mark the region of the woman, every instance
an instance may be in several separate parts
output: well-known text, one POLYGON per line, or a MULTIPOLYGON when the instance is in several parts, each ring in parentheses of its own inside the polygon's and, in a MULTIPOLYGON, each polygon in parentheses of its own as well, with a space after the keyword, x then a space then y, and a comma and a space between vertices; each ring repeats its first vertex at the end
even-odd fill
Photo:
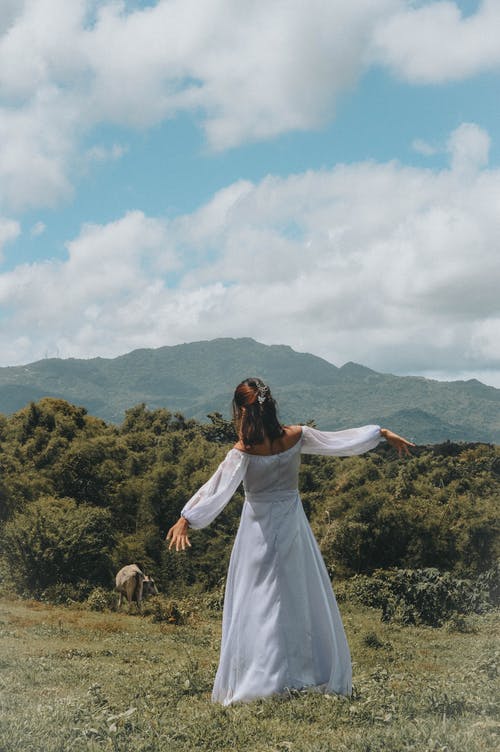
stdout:
POLYGON ((278 421, 275 402, 268 387, 259 378, 250 378, 239 384, 234 393, 233 414, 239 439, 214 474, 183 507, 180 518, 166 536, 177 552, 189 546, 188 528, 204 528, 219 514, 243 480, 245 497, 240 523, 230 560, 225 593, 220 661, 211 700, 227 705, 283 692, 287 689, 309 687, 326 693, 351 694, 351 663, 348 645, 328 573, 302 507, 298 490, 298 476, 301 453, 341 456, 357 455, 372 449, 384 438, 401 453, 414 445, 390 431, 373 425, 335 432, 324 432, 305 426, 284 426, 278 421))

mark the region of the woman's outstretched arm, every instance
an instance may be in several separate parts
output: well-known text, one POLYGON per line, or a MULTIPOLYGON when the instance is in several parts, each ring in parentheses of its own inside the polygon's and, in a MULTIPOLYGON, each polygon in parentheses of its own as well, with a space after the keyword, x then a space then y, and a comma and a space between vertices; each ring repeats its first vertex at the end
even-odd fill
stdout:
POLYGON ((376 447, 383 438, 401 453, 409 453, 408 447, 413 446, 413 444, 388 429, 384 429, 377 425, 367 425, 359 427, 337 431, 322 431, 306 426, 302 426, 302 435, 301 452, 307 454, 317 454, 331 456, 352 456, 362 454, 376 447))
POLYGON ((225 459, 210 478, 187 502, 181 511, 181 516, 168 532, 166 538, 170 541, 169 548, 175 547, 176 551, 185 550, 186 546, 191 546, 187 532, 189 527, 195 529, 200 529, 209 525, 223 509, 229 501, 242 481, 249 456, 234 449, 227 454, 225 459))

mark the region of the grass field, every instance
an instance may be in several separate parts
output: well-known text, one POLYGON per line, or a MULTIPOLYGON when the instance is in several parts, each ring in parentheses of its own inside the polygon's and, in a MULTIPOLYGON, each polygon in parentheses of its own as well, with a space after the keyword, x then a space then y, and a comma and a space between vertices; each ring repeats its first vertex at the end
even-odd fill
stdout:
POLYGON ((0 600, 0 752, 52 752, 112 750, 127 752, 180 752, 196 750, 211 752, 404 752, 408 750, 451 752, 483 752, 500 748, 500 722, 494 705, 498 697, 499 614, 470 617, 467 624, 454 625, 461 631, 382 624, 376 611, 342 604, 342 611, 354 661, 354 693, 351 699, 302 692, 227 708, 210 703, 210 692, 218 658, 221 613, 199 608, 182 627, 152 620, 152 615, 140 616, 53 606, 33 601, 0 600))

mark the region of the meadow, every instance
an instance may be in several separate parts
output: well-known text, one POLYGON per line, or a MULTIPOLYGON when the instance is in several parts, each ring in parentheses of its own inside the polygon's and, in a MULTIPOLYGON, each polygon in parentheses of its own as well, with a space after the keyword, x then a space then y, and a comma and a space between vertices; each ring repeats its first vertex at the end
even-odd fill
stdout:
POLYGON ((440 628, 383 623, 377 610, 347 602, 340 603, 353 658, 354 688, 352 699, 293 691, 283 696, 225 708, 210 702, 210 692, 217 664, 221 622, 220 605, 204 595, 169 602, 162 596, 150 600, 143 615, 112 610, 96 611, 76 605, 70 607, 5 596, 0 602, 0 751, 5 752, 95 752, 109 749, 118 752, 180 752, 196 750, 211 752, 485 752, 499 748, 500 721, 497 714, 499 643, 498 611, 453 618, 440 628))

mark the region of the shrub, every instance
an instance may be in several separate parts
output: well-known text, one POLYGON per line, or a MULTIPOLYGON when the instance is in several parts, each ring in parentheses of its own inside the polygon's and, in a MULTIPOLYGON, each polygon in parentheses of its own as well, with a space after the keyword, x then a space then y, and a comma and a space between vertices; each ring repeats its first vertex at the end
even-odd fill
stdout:
POLYGON ((6 524, 2 539, 5 558, 9 566, 12 579, 19 590, 25 590, 36 595, 52 586, 65 584, 76 585, 84 580, 94 585, 107 583, 110 579, 110 562, 109 549, 113 542, 110 511, 85 505, 78 505, 71 499, 60 499, 52 497, 44 497, 28 505, 25 511, 17 514, 6 524))
POLYGON ((383 621, 398 621, 404 624, 424 624, 432 626, 440 626, 455 614, 482 613, 495 606, 488 588, 483 584, 491 579, 486 572, 482 580, 475 581, 456 578, 448 572, 441 573, 435 567, 416 570, 401 569, 391 570, 378 570, 370 577, 363 575, 356 575, 341 588, 343 600, 349 598, 365 605, 381 609, 383 621))
POLYGON ((491 568, 484 572, 483 572, 477 577, 475 591, 476 597, 483 601, 491 603, 492 606, 497 607, 500 605, 500 559, 491 568))
POLYGON ((472 624, 468 618, 462 614, 454 613, 446 623, 446 627, 447 631, 451 632, 464 633, 475 633, 479 630, 472 624))
POLYGON ((73 603, 81 603, 87 598, 92 589, 92 585, 87 581, 82 581, 75 584, 67 583, 56 583, 44 589, 40 594, 40 599, 48 603, 59 605, 69 605, 73 603))
POLYGON ((155 599, 152 605, 152 622, 165 622, 176 625, 181 625, 185 623, 189 615, 189 614, 178 601, 172 599, 156 598, 155 599))
POLYGON ((384 647, 384 643, 380 639, 377 634, 373 631, 368 631, 364 636, 362 641, 365 646, 375 649, 379 649, 384 647))
POLYGON ((86 601, 86 605, 90 610, 95 611, 102 612, 116 607, 117 598, 117 594, 102 587, 94 587, 90 593, 86 601))
POLYGON ((206 593, 202 599, 204 607, 212 611, 221 612, 223 609, 225 590, 225 585, 226 579, 225 577, 221 579, 216 588, 206 593))
POLYGON ((348 571, 358 572, 362 570, 371 544, 371 534, 368 524, 346 519, 329 524, 321 539, 321 549, 330 570, 334 570, 333 563, 338 562, 348 571))

